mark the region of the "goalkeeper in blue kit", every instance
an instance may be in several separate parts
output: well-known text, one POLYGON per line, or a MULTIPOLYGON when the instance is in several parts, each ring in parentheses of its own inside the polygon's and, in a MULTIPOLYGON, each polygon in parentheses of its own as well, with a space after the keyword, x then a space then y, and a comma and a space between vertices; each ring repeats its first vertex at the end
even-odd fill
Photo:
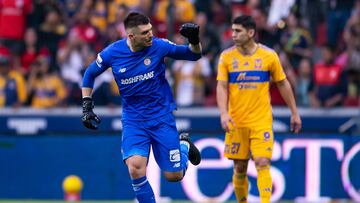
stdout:
POLYGON ((111 44, 99 53, 96 60, 87 68, 83 78, 82 92, 83 98, 83 112, 82 121, 85 127, 92 129, 97 129, 101 119, 93 112, 94 104, 91 96, 95 78, 111 66, 116 83, 121 93, 123 107, 122 120, 123 128, 121 148, 123 159, 127 166, 132 181, 132 185, 137 199, 140 203, 154 203, 155 199, 153 191, 146 177, 146 169, 151 145, 154 156, 166 179, 170 181, 181 181, 187 169, 188 160, 194 165, 198 165, 201 160, 200 152, 190 140, 189 134, 185 133, 178 134, 173 113, 176 106, 170 87, 165 77, 165 69, 164 58, 169 57, 174 59, 195 61, 201 58, 201 47, 199 41, 199 25, 188 23, 181 26, 180 33, 189 40, 189 45, 177 45, 167 40, 154 37, 152 33, 152 26, 148 17, 139 13, 133 12, 128 15, 124 21, 127 37, 111 44))

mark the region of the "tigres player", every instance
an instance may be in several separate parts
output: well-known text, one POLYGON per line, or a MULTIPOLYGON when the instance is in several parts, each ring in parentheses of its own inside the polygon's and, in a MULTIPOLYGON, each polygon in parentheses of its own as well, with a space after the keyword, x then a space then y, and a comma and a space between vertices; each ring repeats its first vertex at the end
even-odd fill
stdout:
POLYGON ((257 182, 261 203, 269 203, 272 191, 272 181, 270 173, 270 160, 272 155, 273 147, 272 114, 269 91, 269 85, 270 81, 275 82, 281 94, 291 111, 291 130, 297 134, 301 128, 301 120, 298 113, 291 87, 284 73, 277 54, 273 50, 255 42, 254 38, 256 31, 256 25, 253 19, 249 16, 241 16, 234 19, 232 23, 232 37, 235 44, 234 46, 222 52, 218 65, 217 86, 217 101, 221 116, 221 125, 226 132, 225 141, 225 156, 234 161, 233 183, 236 197, 238 202, 247 203, 248 187, 248 178, 246 174, 247 170, 248 162, 251 156, 255 163, 258 175, 257 182))

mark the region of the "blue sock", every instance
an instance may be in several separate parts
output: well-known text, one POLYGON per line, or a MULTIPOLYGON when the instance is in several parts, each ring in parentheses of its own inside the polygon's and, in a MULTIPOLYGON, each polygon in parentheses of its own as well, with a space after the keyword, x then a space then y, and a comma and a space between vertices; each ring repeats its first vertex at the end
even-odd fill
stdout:
POLYGON ((136 197, 139 203, 155 203, 155 199, 153 191, 146 177, 146 176, 136 179, 133 179, 132 182, 133 189, 136 195, 136 197))
POLYGON ((189 147, 189 143, 185 141, 180 141, 180 145, 181 159, 181 166, 183 170, 183 175, 185 175, 188 165, 188 159, 189 147))

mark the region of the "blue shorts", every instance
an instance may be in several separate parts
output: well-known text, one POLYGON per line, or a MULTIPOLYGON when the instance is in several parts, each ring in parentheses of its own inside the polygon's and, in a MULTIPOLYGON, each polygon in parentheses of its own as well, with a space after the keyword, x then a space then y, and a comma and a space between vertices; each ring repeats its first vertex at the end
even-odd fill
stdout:
POLYGON ((179 135, 176 126, 174 115, 171 113, 151 120, 143 121, 131 121, 127 120, 122 122, 123 126, 122 143, 122 153, 124 161, 131 156, 136 155, 144 156, 145 157, 149 157, 150 147, 151 145, 155 159, 161 170, 172 172, 179 171, 181 170, 180 157, 181 157, 180 150, 179 135))

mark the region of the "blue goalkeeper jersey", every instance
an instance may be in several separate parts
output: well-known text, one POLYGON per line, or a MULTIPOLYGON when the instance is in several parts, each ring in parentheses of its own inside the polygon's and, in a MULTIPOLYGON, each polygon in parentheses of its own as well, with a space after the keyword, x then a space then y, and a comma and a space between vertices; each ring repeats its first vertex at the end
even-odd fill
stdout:
POLYGON ((94 81, 96 77, 110 67, 112 68, 112 72, 119 89, 122 100, 123 110, 122 119, 131 120, 137 120, 152 119, 170 112, 177 108, 169 85, 165 77, 165 68, 164 58, 169 57, 175 59, 186 60, 190 60, 194 61, 199 59, 201 55, 191 51, 189 47, 185 45, 177 45, 165 39, 153 37, 153 41, 152 45, 140 51, 135 52, 131 51, 126 42, 126 39, 119 40, 111 44, 98 54, 96 60, 87 69, 84 75, 83 82, 83 87, 93 88, 94 81))

